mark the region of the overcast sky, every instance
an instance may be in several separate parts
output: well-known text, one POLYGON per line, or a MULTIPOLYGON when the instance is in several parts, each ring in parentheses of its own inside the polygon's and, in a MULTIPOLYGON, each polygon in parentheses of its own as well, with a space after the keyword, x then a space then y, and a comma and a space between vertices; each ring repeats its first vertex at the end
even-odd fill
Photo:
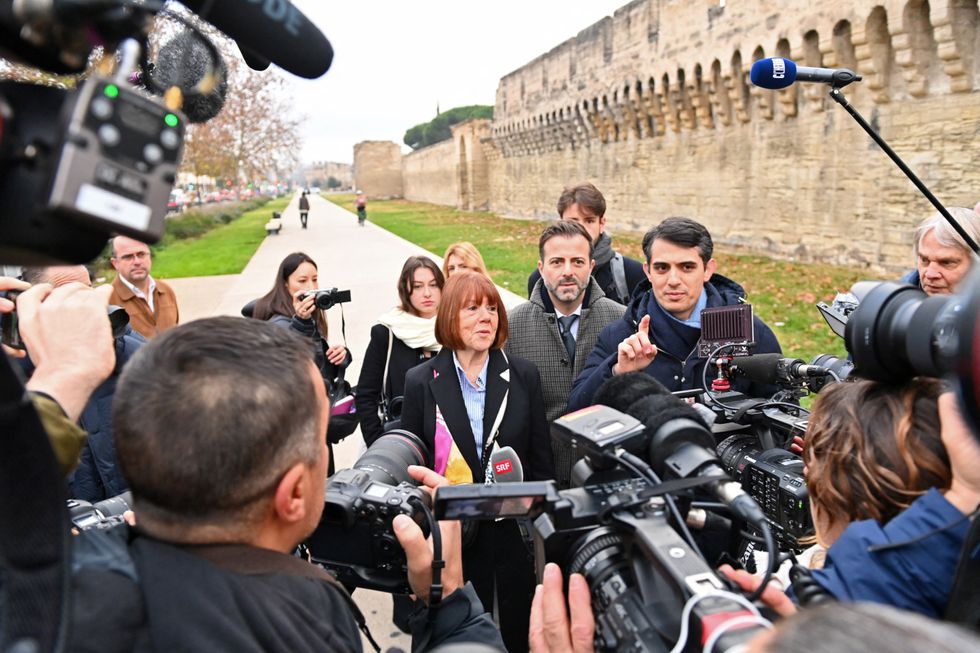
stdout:
POLYGON ((315 81, 294 78, 294 93, 301 113, 307 116, 303 161, 352 162, 354 144, 363 140, 391 140, 401 144, 404 133, 410 126, 433 119, 437 102, 442 110, 470 104, 493 104, 499 79, 623 6, 629 0, 497 0, 491 3, 468 0, 359 0, 344 2, 325 0, 293 0, 295 4, 327 35, 336 53, 328 74, 315 81))

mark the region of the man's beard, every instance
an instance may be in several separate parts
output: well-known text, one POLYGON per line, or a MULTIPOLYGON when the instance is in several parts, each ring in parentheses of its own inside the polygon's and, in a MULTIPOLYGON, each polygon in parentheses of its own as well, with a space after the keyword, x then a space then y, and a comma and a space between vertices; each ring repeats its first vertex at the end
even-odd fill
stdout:
POLYGON ((545 284, 552 296, 556 297, 563 302, 571 302, 580 298, 584 293, 588 285, 588 279, 583 282, 574 277, 562 277, 554 285, 545 284), (576 284, 574 294, 569 295, 573 290, 569 287, 562 288, 561 284, 569 282, 576 284))

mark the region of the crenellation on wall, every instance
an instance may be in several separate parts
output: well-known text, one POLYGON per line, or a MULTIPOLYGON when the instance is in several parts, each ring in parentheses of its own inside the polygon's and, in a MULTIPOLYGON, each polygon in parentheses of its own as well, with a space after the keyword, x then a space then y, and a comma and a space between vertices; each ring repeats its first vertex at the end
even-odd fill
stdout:
POLYGON ((714 222, 728 243, 764 249, 770 253, 895 269, 908 265, 907 247, 912 225, 932 208, 819 84, 803 84, 772 92, 752 86, 747 79, 754 59, 780 55, 813 67, 851 67, 866 79, 845 89, 846 96, 946 203, 973 206, 980 173, 973 145, 980 130, 977 90, 980 79, 980 12, 976 0, 834 0, 818 4, 802 0, 676 2, 672 0, 635 0, 500 81, 492 133, 495 154, 488 157, 491 210, 510 215, 547 215, 563 184, 587 178, 599 185, 618 214, 612 223, 645 229, 651 217, 682 213, 714 222), (770 218, 762 222, 752 219, 760 206, 770 218), (650 188, 660 188, 662 197, 653 201, 650 188))

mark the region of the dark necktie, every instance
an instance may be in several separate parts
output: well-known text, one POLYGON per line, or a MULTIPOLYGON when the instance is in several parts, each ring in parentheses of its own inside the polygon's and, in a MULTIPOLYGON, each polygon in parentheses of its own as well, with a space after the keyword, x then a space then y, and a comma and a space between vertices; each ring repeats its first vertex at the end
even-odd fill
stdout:
POLYGON ((573 366, 575 357, 576 340, 571 331, 571 327, 578 318, 578 315, 571 315, 569 316, 561 316, 557 318, 559 323, 559 329, 564 345, 569 356, 569 362, 573 366))

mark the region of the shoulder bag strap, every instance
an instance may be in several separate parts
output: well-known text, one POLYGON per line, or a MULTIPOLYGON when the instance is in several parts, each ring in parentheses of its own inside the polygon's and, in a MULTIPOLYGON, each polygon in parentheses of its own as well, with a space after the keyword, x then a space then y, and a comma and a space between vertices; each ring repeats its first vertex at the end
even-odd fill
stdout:
POLYGON ((625 267, 623 258, 620 253, 615 252, 611 262, 610 268, 617 291, 622 299, 624 304, 628 304, 630 297, 625 274, 625 267))
POLYGON ((389 416, 388 403, 389 398, 386 388, 387 386, 388 374, 390 359, 393 343, 393 333, 390 327, 388 327, 388 345, 386 358, 382 381, 381 395, 382 401, 382 408, 384 415, 384 419, 387 420, 389 416))
MULTIPOLYGON (((485 484, 493 484, 493 478, 492 471, 490 467, 490 460, 492 452, 497 448, 499 448, 496 442, 503 417, 506 412, 509 393, 509 387, 508 387, 495 417, 493 425, 490 431, 490 435, 484 446, 483 457, 482 461, 484 469, 485 484)), ((505 353, 501 350, 503 356, 509 367, 509 361, 505 353)))

